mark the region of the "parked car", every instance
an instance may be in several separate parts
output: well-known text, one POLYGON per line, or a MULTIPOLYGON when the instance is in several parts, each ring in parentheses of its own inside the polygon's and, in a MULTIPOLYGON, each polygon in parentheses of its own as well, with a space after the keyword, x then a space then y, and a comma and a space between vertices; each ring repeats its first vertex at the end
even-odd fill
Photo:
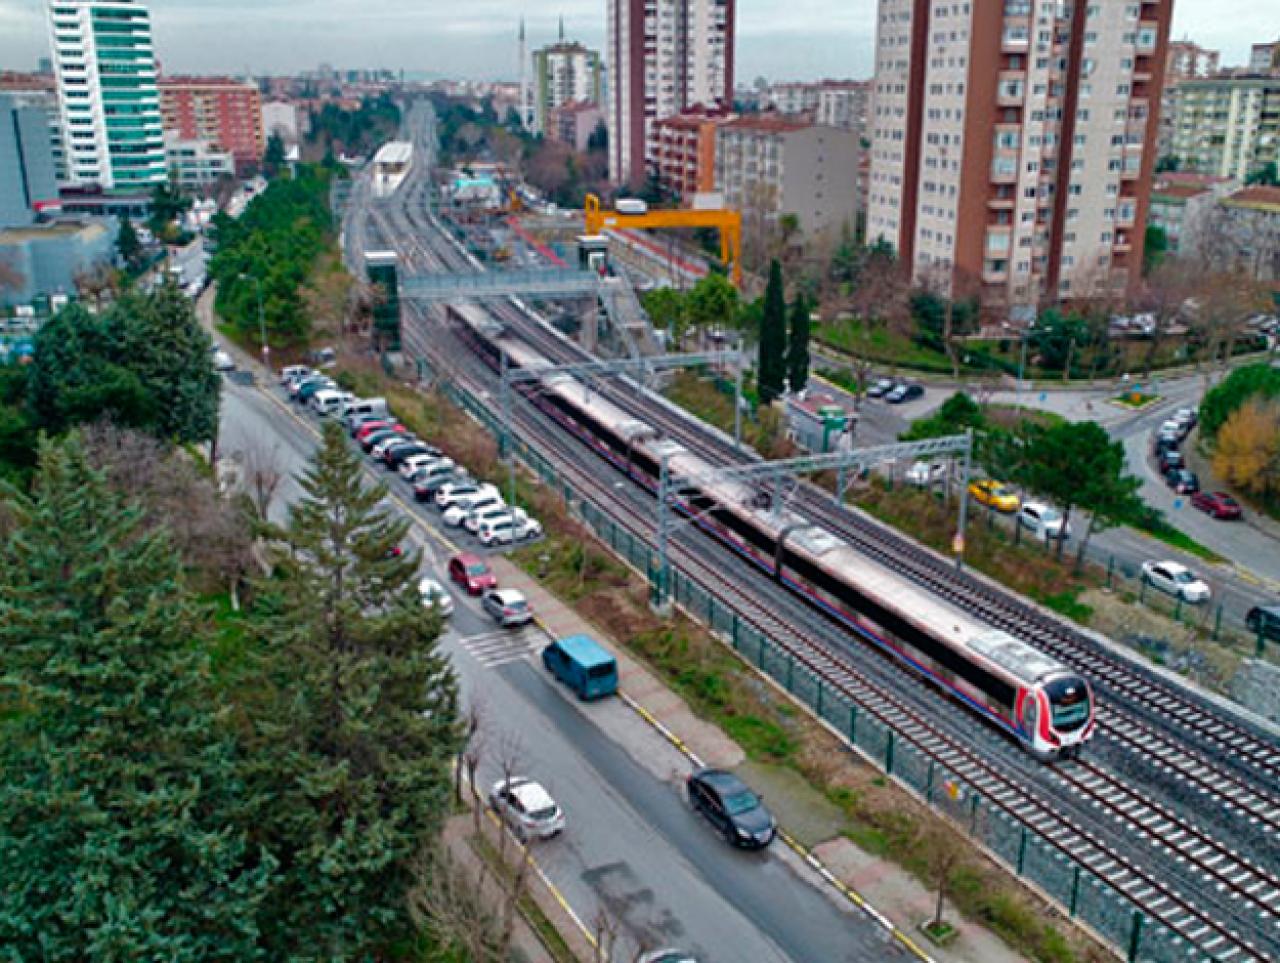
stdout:
POLYGON ((899 404, 924 396, 924 390, 922 386, 917 384, 900 384, 894 388, 885 395, 885 400, 891 404, 899 404))
POLYGON ((452 464, 447 459, 417 473, 412 481, 415 499, 419 501, 433 500, 436 493, 446 484, 472 480, 466 470, 452 464))
POLYGON ((349 416, 346 419, 348 429, 350 434, 353 438, 358 437, 359 430, 366 425, 375 424, 379 427, 385 426, 386 422, 379 416, 371 414, 362 414, 353 417, 349 416))
POLYGON ((215 370, 224 372, 234 370, 236 366, 234 360, 228 352, 220 348, 216 348, 213 353, 213 363, 215 370))
POLYGON ((897 386, 897 382, 890 378, 880 378, 866 388, 866 394, 868 398, 878 398, 883 397, 893 390, 897 386))
POLYGON ((496 490, 489 486, 469 495, 462 496, 453 500, 443 513, 442 520, 445 525, 451 527, 459 527, 463 525, 467 517, 472 511, 484 508, 504 505, 502 497, 496 490))
POLYGON ((459 499, 473 495, 483 490, 498 494, 497 488, 493 485, 472 480, 446 484, 440 488, 435 497, 435 501, 438 508, 443 511, 449 508, 453 503, 459 499))
POLYGON ((1184 467, 1185 461, 1180 451, 1176 449, 1170 449, 1161 453, 1158 459, 1159 470, 1167 476, 1170 471, 1184 467))
POLYGON ((332 379, 324 376, 306 378, 296 385, 296 391, 291 386, 290 390, 294 401, 304 405, 308 404, 312 396, 318 391, 338 388, 337 384, 332 379))
POLYGON ((309 402, 309 407, 318 415, 322 417, 331 417, 340 416, 342 410, 346 404, 353 396, 349 393, 333 389, 320 389, 313 394, 309 402))
POLYGON ((310 367, 303 365, 291 365, 281 368, 280 373, 280 385, 285 386, 314 374, 310 367))
POLYGON ((1171 420, 1184 427, 1184 435, 1194 428, 1198 422, 1198 411, 1193 407, 1183 407, 1176 410, 1173 415, 1171 420))
POLYGON ((511 517, 513 511, 499 498, 496 503, 478 504, 473 506, 463 520, 463 526, 471 533, 478 534, 482 527, 490 527, 499 520, 511 517))
POLYGON ((480 526, 477 533, 481 543, 487 547, 534 539, 542 536, 543 529, 539 521, 528 516, 518 507, 510 515, 494 519, 480 526))
POLYGON ((533 619, 533 610, 522 593, 513 589, 493 589, 484 594, 481 604, 483 609, 497 622, 505 627, 524 625, 533 619))
POLYGON ((1198 479, 1194 472, 1186 468, 1174 468, 1167 472, 1165 478, 1166 482, 1175 493, 1182 494, 1191 494, 1199 491, 1198 479))
POLYGON ((1033 501, 1022 504, 1017 517, 1019 524, 1040 538, 1051 540, 1064 537, 1069 539, 1071 534, 1069 525, 1058 510, 1047 504, 1033 501))
POLYGON ((378 419, 363 424, 356 428, 353 433, 354 437, 363 444, 365 440, 372 434, 379 431, 394 432, 404 434, 408 431, 403 425, 397 422, 378 419))
POLYGON ((497 586, 496 577, 486 563, 476 555, 469 553, 461 553, 451 558, 448 564, 448 574, 450 579, 464 587, 469 594, 478 596, 483 592, 497 586))
POLYGON ((734 845, 746 848, 761 848, 771 843, 776 834, 776 822, 759 797, 746 786, 735 774, 722 770, 705 768, 689 775, 686 781, 686 790, 691 804, 734 845))
POLYGON ((1219 519, 1230 520, 1240 519, 1242 515, 1241 505, 1229 494, 1222 492, 1210 492, 1198 491, 1191 497, 1191 505, 1219 519))
POLYGON ((439 449, 418 439, 414 438, 402 443, 389 446, 384 450, 383 457, 384 467, 388 470, 397 470, 409 458, 421 455, 437 457, 441 454, 439 449))
POLYGON ((418 584, 418 589, 423 605, 433 609, 445 619, 454 613, 454 604, 451 596, 438 581, 430 577, 423 577, 418 584))
POLYGON ((1175 561, 1147 561, 1142 564, 1143 577, 1146 582, 1156 588, 1180 598, 1188 603, 1197 604, 1208 602, 1211 597, 1211 591, 1208 585, 1185 566, 1175 561))
POLYGON ((1168 439, 1156 438, 1153 443, 1153 455, 1158 457, 1169 451, 1174 451, 1179 450, 1180 442, 1175 439, 1168 439))
POLYGON ((1021 502, 1017 493, 1005 483, 992 479, 978 479, 969 484, 969 494, 980 504, 994 508, 999 511, 1012 513, 1018 511, 1021 502))
POLYGON ((398 466, 398 470, 401 476, 408 481, 412 481, 418 473, 436 464, 445 463, 452 465, 452 462, 437 451, 436 453, 422 453, 411 455, 403 459, 398 466))
POLYGON ((616 693, 618 684, 617 659, 589 636, 580 634, 559 639, 544 648, 541 658, 545 668, 576 693, 580 700, 590 700, 604 697, 616 693))
POLYGON ((1270 606, 1254 606, 1248 612, 1245 619, 1246 624, 1251 632, 1272 640, 1280 641, 1280 605, 1272 605, 1270 606))
POLYGON ((390 445, 409 440, 414 437, 407 432, 390 430, 375 432, 368 436, 362 441, 362 445, 373 460, 380 460, 386 449, 390 445))
POLYGON ((1157 432, 1157 439, 1164 439, 1177 441, 1181 441, 1184 436, 1182 425, 1178 422, 1173 420, 1166 420, 1160 427, 1157 432))
POLYGON ((946 475, 946 465, 942 463, 930 463, 922 461, 917 461, 905 472, 905 478, 908 483, 917 487, 925 488, 944 480, 946 475))
POLYGON ((564 813, 548 792, 538 783, 525 777, 513 777, 499 781, 493 786, 489 795, 489 804, 519 839, 535 838, 546 839, 556 835, 564 830, 566 823, 564 813))

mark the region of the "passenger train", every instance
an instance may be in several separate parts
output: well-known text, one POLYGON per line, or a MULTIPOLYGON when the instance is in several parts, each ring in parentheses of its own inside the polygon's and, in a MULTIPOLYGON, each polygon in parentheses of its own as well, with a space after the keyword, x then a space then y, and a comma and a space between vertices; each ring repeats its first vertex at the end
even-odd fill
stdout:
MULTIPOLYGON (((675 507, 751 563, 886 654, 931 681, 1044 760, 1077 756, 1096 728, 1095 705, 1087 680, 1069 667, 1006 632, 988 626, 858 552, 845 541, 810 520, 769 502, 769 496, 745 483, 714 478, 712 465, 563 373, 547 373, 529 399, 635 482, 656 493, 661 460, 666 455, 670 476, 681 480, 675 507)), ((536 370, 551 364, 525 343, 509 337, 487 313, 467 305, 450 310, 469 332, 468 340, 495 367, 504 352, 511 366, 536 370)))

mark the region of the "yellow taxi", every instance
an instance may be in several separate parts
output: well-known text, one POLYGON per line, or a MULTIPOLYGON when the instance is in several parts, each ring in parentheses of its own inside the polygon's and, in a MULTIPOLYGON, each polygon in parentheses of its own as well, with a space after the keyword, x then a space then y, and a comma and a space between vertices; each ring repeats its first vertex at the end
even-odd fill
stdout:
POLYGON ((970 495, 980 504, 991 507, 1002 512, 1012 513, 1018 511, 1020 507, 1020 499, 1017 493, 1007 484, 993 479, 982 479, 971 482, 968 489, 970 495))

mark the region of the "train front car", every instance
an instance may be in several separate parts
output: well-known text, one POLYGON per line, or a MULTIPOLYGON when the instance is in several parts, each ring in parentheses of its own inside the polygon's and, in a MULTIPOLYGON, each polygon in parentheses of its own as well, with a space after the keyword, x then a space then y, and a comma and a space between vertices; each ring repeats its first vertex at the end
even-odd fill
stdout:
POLYGON ((1095 726, 1095 708, 1092 690, 1084 678, 1070 671, 1065 671, 1040 684, 1041 694, 1048 707, 1048 729, 1043 749, 1050 755, 1062 758, 1078 757, 1085 742, 1092 736, 1095 726))

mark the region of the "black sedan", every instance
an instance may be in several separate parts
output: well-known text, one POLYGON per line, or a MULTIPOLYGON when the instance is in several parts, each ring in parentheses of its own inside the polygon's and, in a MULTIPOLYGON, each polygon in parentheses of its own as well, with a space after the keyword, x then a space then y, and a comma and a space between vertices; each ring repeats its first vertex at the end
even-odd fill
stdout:
POLYGON ((1198 478, 1194 472, 1186 468, 1175 468, 1168 471, 1166 475, 1166 481, 1170 488, 1178 494, 1193 494, 1199 491, 1198 478))
POLYGON ((885 400, 890 404, 898 404, 918 398, 922 397, 924 393, 923 386, 916 384, 900 384, 885 395, 885 400))
POLYGON ((734 845, 746 848, 763 848, 773 841, 776 834, 776 822, 759 797, 748 788, 737 776, 723 770, 703 769, 687 777, 687 793, 691 804, 734 845))

